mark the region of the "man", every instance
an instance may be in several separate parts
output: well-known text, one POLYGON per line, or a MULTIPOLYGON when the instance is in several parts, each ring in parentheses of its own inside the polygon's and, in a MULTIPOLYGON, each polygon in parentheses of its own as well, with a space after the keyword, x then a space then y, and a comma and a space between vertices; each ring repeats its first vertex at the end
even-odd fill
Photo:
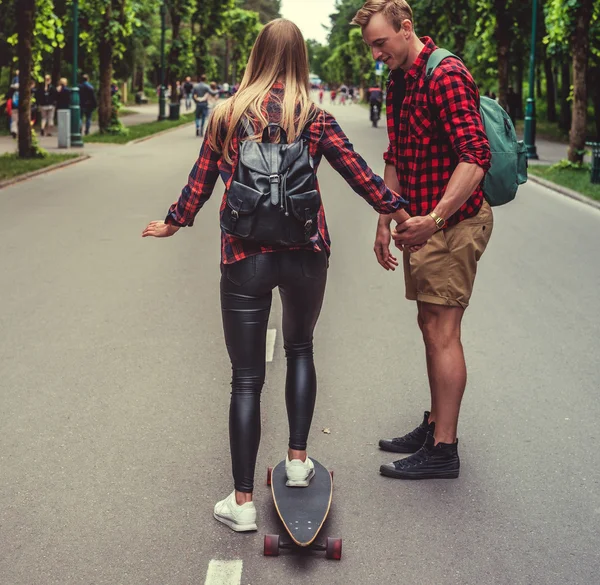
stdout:
POLYGON ((204 136, 204 128, 208 115, 208 94, 215 96, 219 94, 218 90, 212 90, 206 82, 206 75, 202 75, 198 84, 195 85, 192 92, 192 97, 196 105, 195 119, 196 127, 196 136, 204 136))
POLYGON ((40 87, 37 93, 38 104, 41 111, 41 136, 52 136, 51 131, 54 124, 54 117, 57 98, 57 94, 56 90, 52 84, 51 76, 46 74, 44 78, 44 83, 40 87))
POLYGON ((388 271, 399 264, 389 249, 392 234, 403 255, 407 299, 417 301, 418 323, 424 339, 432 408, 426 412, 421 425, 404 436, 379 442, 383 450, 414 455, 380 467, 382 475, 403 479, 458 478, 460 464, 457 446, 457 428, 460 406, 466 383, 466 368, 461 341, 461 321, 471 295, 478 261, 489 240, 493 225, 491 209, 484 199, 481 183, 490 165, 491 155, 482 120, 478 110, 479 94, 473 78, 462 62, 454 58, 444 60, 434 72, 430 80, 425 80, 427 59, 436 47, 431 38, 417 38, 413 28, 412 10, 404 0, 368 0, 352 21, 361 26, 363 38, 372 51, 373 59, 384 61, 391 70, 387 99, 389 147, 384 156, 386 184, 409 201, 411 218, 391 232, 390 222, 382 216, 379 220, 374 250, 380 264, 388 271), (406 248, 427 241, 427 246, 410 255, 406 248))
POLYGON ((183 91, 185 102, 185 107, 187 112, 191 108, 192 102, 192 94, 194 86, 191 80, 191 76, 187 76, 183 85, 183 91))
POLYGON ((371 113, 375 108, 376 112, 377 120, 379 120, 381 112, 381 108, 383 103, 383 93, 379 86, 374 85, 367 89, 367 96, 371 113))
POLYGON ((85 135, 89 135, 91 125, 92 115, 97 106, 97 102, 95 92, 93 87, 89 81, 89 76, 85 73, 82 77, 83 81, 79 86, 81 110, 82 114, 81 120, 83 124, 83 119, 85 116, 85 135))

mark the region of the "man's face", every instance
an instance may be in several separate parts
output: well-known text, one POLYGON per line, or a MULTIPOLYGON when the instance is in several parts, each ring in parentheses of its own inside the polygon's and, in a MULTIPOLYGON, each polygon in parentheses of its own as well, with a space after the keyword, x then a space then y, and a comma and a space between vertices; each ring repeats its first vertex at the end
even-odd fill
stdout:
POLYGON ((408 58, 410 33, 412 32, 412 25, 408 19, 404 21, 401 29, 397 32, 394 28, 381 13, 376 13, 371 18, 368 24, 362 31, 363 38, 366 43, 371 49, 372 55, 375 60, 381 60, 392 70, 400 68, 406 63, 408 58))

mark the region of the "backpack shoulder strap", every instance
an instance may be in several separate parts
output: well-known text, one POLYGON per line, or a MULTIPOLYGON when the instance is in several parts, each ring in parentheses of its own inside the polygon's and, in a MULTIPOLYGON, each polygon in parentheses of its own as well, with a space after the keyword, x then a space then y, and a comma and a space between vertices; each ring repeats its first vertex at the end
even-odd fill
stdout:
POLYGON ((443 61, 448 58, 455 58, 462 61, 460 58, 449 51, 445 49, 440 49, 438 48, 431 53, 429 57, 427 62, 426 73, 426 79, 428 82, 431 78, 435 70, 441 63, 443 61))

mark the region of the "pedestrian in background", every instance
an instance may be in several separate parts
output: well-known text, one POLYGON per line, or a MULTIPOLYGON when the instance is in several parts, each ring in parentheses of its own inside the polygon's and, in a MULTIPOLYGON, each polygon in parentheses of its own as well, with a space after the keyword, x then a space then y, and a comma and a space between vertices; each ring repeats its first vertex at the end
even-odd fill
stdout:
POLYGON ((81 125, 83 126, 85 117, 85 135, 89 135, 90 131, 93 113, 97 106, 97 100, 94 88, 89 80, 89 75, 85 74, 82 77, 82 82, 79 86, 81 110, 81 125))
POLYGON ((54 125, 54 120, 57 98, 57 93, 56 89, 51 82, 51 76, 47 74, 44 78, 44 82, 39 88, 37 95, 38 104, 41 114, 41 136, 52 136, 51 131, 54 125))
MULTIPOLYGON (((256 530, 256 510, 253 500, 254 476, 261 431, 260 397, 265 377, 265 346, 273 288, 279 288, 283 306, 283 333, 287 364, 285 395, 290 433, 286 458, 287 485, 296 488, 307 487, 315 472, 306 450, 316 397, 317 383, 313 357, 313 332, 319 316, 325 291, 330 243, 323 207, 319 199, 303 199, 303 218, 311 211, 316 219, 314 234, 304 244, 286 245, 232 236, 222 229, 221 302, 225 340, 232 365, 232 387, 230 411, 230 440, 234 485, 234 491, 214 507, 214 518, 238 532, 256 530)), ((240 145, 245 140, 277 141, 284 131, 289 145, 299 138, 308 148, 312 181, 323 156, 374 209, 401 222, 409 217, 401 208, 405 202, 387 187, 355 151, 335 119, 314 104, 310 98, 308 53, 301 32, 291 21, 276 18, 262 29, 254 45, 239 91, 216 109, 196 163, 178 201, 171 206, 165 222, 150 222, 142 236, 169 237, 185 226, 192 226, 197 213, 210 197, 219 176, 229 186, 239 161, 240 145), (271 132, 274 123, 280 130, 271 132)), ((222 214, 227 205, 227 193, 221 203, 222 214)), ((266 195, 271 201, 275 190, 266 195)), ((251 192, 256 190, 244 185, 251 192)))
POLYGON ((467 373, 461 338, 461 323, 472 293, 478 262, 489 241, 493 226, 492 210, 484 197, 481 185, 491 161, 490 147, 479 110, 479 92, 470 72, 459 58, 446 58, 434 71, 430 79, 426 79, 427 60, 437 46, 430 37, 418 38, 414 31, 412 10, 405 0, 368 0, 355 16, 353 23, 358 25, 374 59, 384 61, 391 70, 387 99, 389 146, 384 156, 386 184, 409 200, 409 212, 412 217, 392 232, 387 217, 380 216, 374 249, 379 263, 388 271, 399 264, 389 251, 392 234, 399 248, 404 250, 403 262, 407 299, 417 302, 417 320, 424 340, 431 404, 419 427, 405 435, 379 441, 379 447, 386 451, 415 454, 380 467, 382 475, 404 479, 456 478, 459 474, 457 426, 467 373), (408 254, 405 246, 417 242, 429 241, 418 253, 408 254))
POLYGON ((190 110, 192 106, 192 94, 194 86, 191 80, 191 76, 187 76, 183 85, 183 89, 185 104, 186 111, 190 110))
POLYGON ((70 105, 70 101, 71 91, 68 87, 67 79, 63 77, 59 80, 59 84, 57 86, 57 92, 56 109, 58 110, 69 109, 70 105))
POLYGON ((219 93, 217 89, 212 89, 206 82, 206 75, 202 75, 198 83, 194 86, 192 94, 193 99, 196 105, 195 119, 196 131, 196 136, 204 136, 204 129, 208 116, 208 108, 207 93, 217 97, 219 93))
POLYGON ((19 106, 20 99, 19 86, 19 82, 12 84, 9 90, 9 105, 6 110, 10 112, 10 133, 12 137, 16 139, 18 135, 19 106))

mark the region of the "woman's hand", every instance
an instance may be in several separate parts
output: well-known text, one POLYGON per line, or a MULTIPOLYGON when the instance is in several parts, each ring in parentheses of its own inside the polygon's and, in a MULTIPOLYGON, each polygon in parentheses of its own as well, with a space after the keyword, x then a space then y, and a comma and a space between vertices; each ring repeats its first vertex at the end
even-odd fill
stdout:
POLYGON ((144 230, 141 237, 147 237, 149 236, 161 238, 164 237, 169 237, 175 234, 181 227, 167 224, 163 221, 151 221, 148 225, 144 230))

